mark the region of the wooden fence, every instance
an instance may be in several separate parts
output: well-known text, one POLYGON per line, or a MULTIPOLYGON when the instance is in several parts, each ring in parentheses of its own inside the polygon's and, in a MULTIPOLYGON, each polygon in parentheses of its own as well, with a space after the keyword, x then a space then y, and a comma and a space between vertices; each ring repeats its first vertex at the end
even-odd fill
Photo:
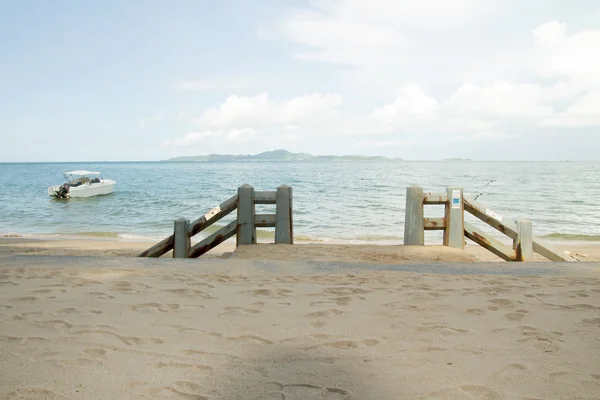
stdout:
POLYGON ((211 210, 201 217, 191 223, 186 219, 179 219, 174 222, 174 233, 170 236, 138 255, 138 257, 160 257, 173 249, 173 258, 196 258, 207 252, 236 234, 236 246, 256 244, 256 227, 275 227, 275 243, 293 244, 292 191, 290 186, 283 185, 277 188, 277 191, 257 191, 251 186, 246 184, 238 187, 238 193, 211 210), (231 213, 237 209, 237 218, 233 221, 191 247, 191 238, 231 213), (276 214, 255 214, 255 204, 276 204, 276 214))
POLYGON ((466 237, 507 261, 530 261, 534 251, 552 261, 578 261, 572 257, 552 248, 532 235, 532 222, 527 219, 512 219, 501 216, 476 201, 463 196, 463 189, 454 187, 447 188, 446 193, 430 193, 424 192, 422 187, 416 186, 407 187, 404 245, 424 245, 424 230, 444 230, 443 245, 463 249, 466 237), (464 220, 465 211, 512 239, 513 247, 508 246, 464 220), (445 205, 445 213, 443 218, 424 218, 424 205, 445 205))

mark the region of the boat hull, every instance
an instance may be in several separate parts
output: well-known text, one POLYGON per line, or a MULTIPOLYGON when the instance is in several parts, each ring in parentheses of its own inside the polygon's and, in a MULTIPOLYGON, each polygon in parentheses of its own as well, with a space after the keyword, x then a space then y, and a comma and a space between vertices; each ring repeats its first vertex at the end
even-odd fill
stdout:
MULTIPOLYGON (((75 187, 70 187, 67 197, 74 198, 83 198, 109 194, 113 192, 117 181, 111 180, 104 180, 97 183, 87 184, 83 184, 79 186, 75 187)), ((55 194, 60 190, 61 185, 57 185, 55 186, 50 186, 48 189, 48 195, 54 197, 59 197, 55 194)))

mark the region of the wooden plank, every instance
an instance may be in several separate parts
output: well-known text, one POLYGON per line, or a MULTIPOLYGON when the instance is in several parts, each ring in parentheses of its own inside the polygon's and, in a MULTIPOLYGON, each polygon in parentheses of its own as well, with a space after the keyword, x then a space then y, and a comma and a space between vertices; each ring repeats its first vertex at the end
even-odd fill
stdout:
POLYGON ((276 215, 274 214, 256 214, 255 217, 255 226, 258 227, 267 227, 272 228, 276 226, 276 215))
POLYGON ((517 238, 514 243, 515 255, 515 260, 523 262, 526 261, 532 261, 532 252, 533 254, 532 245, 532 221, 524 219, 519 219, 516 221, 518 234, 517 238))
POLYGON ((450 187, 447 190, 447 195, 449 200, 445 205, 446 228, 444 232, 444 237, 443 244, 446 246, 460 249, 464 249, 464 223, 463 190, 462 188, 450 187))
POLYGON ((256 244, 256 228, 254 224, 255 215, 254 188, 248 184, 244 184, 238 188, 238 198, 237 221, 238 225, 237 230, 237 234, 236 247, 240 245, 247 245, 256 244))
POLYGON ((174 222, 174 243, 173 258, 187 258, 189 253, 190 245, 190 238, 187 234, 188 232, 189 220, 182 218, 179 219, 174 222))
POLYGON ((254 204, 276 204, 276 192, 274 191, 255 191, 254 194, 254 204))
POLYGON ((189 256, 191 258, 196 258, 209 251, 215 247, 222 243, 236 234, 237 228, 237 221, 233 221, 217 231, 195 245, 190 249, 189 256))
POLYGON ((427 192, 428 193, 423 193, 423 204, 430 205, 442 205, 447 203, 448 202, 448 198, 447 194, 443 193, 439 193, 427 192))
POLYGON ((173 249, 174 245, 174 236, 172 235, 146 250, 138 255, 138 257, 151 257, 155 258, 163 255, 173 249))
POLYGON ((276 218, 275 237, 274 239, 275 243, 288 244, 293 244, 292 203, 292 187, 285 185, 277 187, 276 198, 276 218))
POLYGON ((534 238, 532 245, 533 251, 543 256, 552 261, 559 262, 574 262, 579 261, 571 256, 557 249, 555 249, 539 240, 538 238, 534 238))
POLYGON ((500 257, 506 261, 514 261, 514 250, 508 246, 505 245, 489 235, 470 224, 466 222, 464 224, 465 236, 471 240, 485 248, 500 257))
MULTIPOLYGON (((513 219, 500 216, 491 210, 471 199, 464 197, 464 202, 465 210, 509 237, 515 241, 518 235, 516 223, 513 219)), ((578 261, 576 259, 558 250, 553 248, 542 241, 539 238, 533 237, 532 244, 533 251, 543 256, 552 261, 561 262, 563 261, 570 262, 578 261)))
POLYGON ((188 228, 188 236, 191 237, 215 223, 236 209, 238 204, 238 195, 236 194, 216 207, 211 210, 207 213, 190 224, 188 228))
POLYGON ((411 186, 407 188, 406 199, 405 224, 404 237, 404 245, 413 245, 424 246, 424 229, 423 188, 418 186, 411 186))
POLYGON ((429 218, 425 217, 423 222, 424 230, 444 230, 445 228, 446 223, 445 218, 429 218))
POLYGON ((492 227, 514 240, 517 238, 516 223, 513 219, 500 216, 483 205, 471 199, 464 197, 464 208, 465 210, 492 227))

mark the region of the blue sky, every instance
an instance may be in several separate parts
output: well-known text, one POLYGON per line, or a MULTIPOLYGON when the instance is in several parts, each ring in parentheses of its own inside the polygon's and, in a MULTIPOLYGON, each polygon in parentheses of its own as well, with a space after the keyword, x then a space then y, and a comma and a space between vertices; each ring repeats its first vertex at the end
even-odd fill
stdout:
POLYGON ((532 0, 528 1, 423 0, 417 3, 405 0, 233 1, 26 1, 0 1, 0 161, 57 161, 158 160, 176 156, 212 153, 253 153, 280 148, 317 154, 367 154, 419 159, 458 157, 511 160, 597 160, 600 143, 600 17, 600 3, 593 1, 532 0))

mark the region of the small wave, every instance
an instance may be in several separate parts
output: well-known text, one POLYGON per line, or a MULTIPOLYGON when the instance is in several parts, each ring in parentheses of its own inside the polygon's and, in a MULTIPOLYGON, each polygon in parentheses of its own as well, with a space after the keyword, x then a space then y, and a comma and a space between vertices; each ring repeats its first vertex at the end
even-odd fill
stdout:
POLYGON ((358 236, 352 239, 356 240, 368 242, 375 241, 379 242, 380 241, 403 241, 403 237, 390 235, 364 235, 362 236, 358 236))
POLYGON ((116 238, 120 237, 118 232, 78 232, 76 233, 72 233, 66 234, 64 235, 75 236, 80 236, 97 237, 116 238))
POLYGON ((31 235, 26 235, 14 233, 0 233, 0 237, 7 238, 22 238, 31 235))
POLYGON ((562 241, 560 240, 567 241, 571 241, 594 242, 600 242, 600 235, 575 234, 559 233, 553 233, 541 237, 541 238, 551 240, 562 241))
POLYGON ((150 242, 155 242, 160 241, 166 238, 168 235, 159 236, 153 235, 145 235, 125 234, 118 234, 118 238, 123 240, 125 241, 150 242))

